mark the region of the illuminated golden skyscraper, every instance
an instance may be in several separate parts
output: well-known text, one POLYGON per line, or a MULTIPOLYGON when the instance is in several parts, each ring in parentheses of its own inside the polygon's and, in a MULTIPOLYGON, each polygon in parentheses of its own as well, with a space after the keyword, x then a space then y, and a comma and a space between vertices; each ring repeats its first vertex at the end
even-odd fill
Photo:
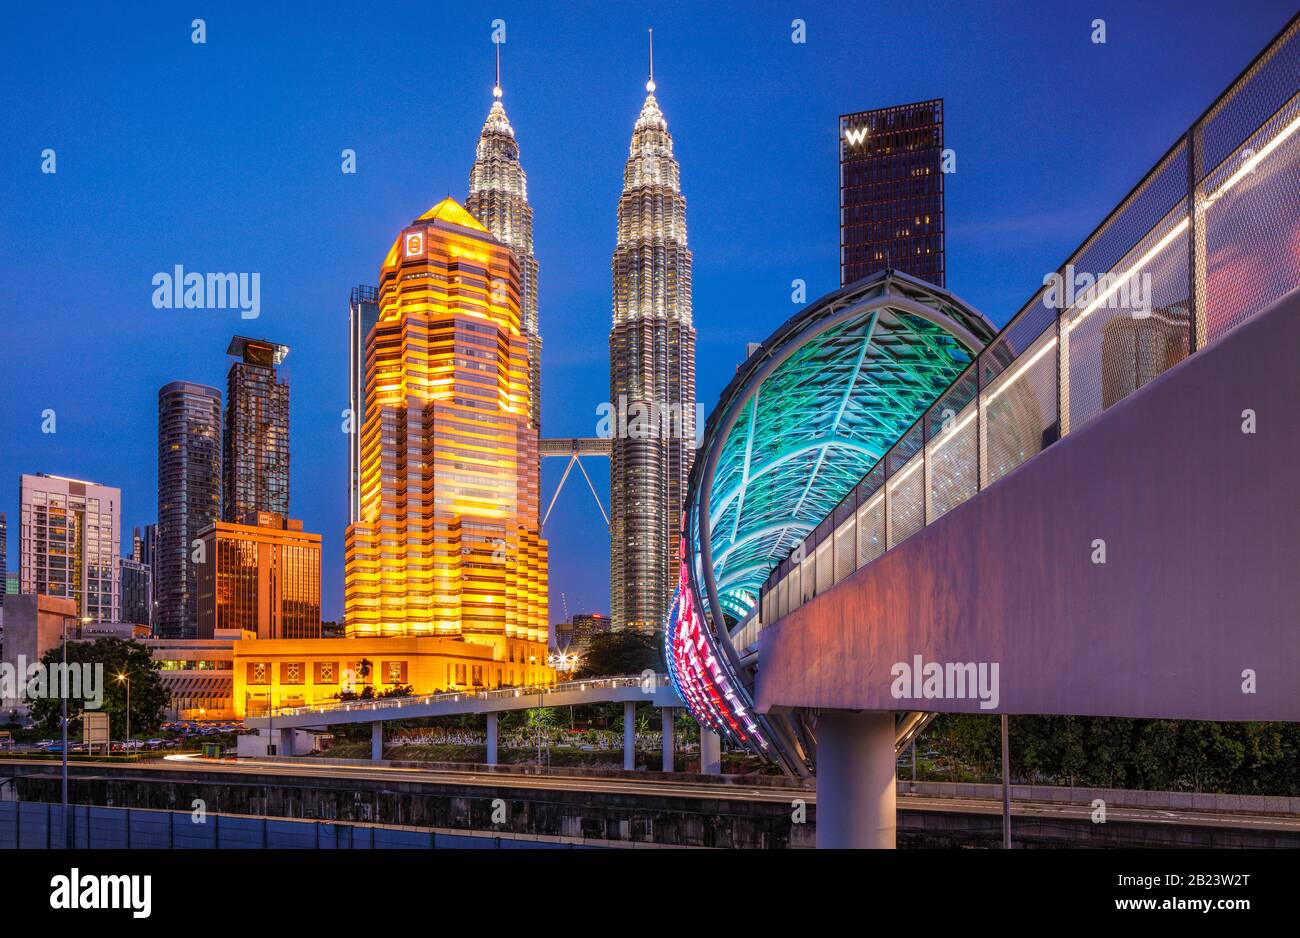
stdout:
POLYGON ((547 547, 538 534, 538 434, 530 425, 529 349, 520 314, 520 270, 514 252, 450 197, 403 229, 382 265, 378 298, 379 318, 366 337, 366 420, 361 434, 360 519, 347 528, 345 605, 347 636, 443 636, 495 647, 498 662, 524 654, 545 656, 547 636, 547 547))

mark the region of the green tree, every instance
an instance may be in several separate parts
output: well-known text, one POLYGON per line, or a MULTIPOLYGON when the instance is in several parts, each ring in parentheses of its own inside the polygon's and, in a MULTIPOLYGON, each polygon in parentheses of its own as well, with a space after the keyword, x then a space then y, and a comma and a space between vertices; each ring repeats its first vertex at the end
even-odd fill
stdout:
MULTIPOLYGON (((1011 719, 1011 747, 1015 775, 1052 784, 1251 794, 1300 795, 1300 727, 1292 723, 1229 723, 1098 717, 1050 716, 1018 716, 1011 719)), ((943 748, 963 753, 966 739, 944 739, 943 748)))
POLYGON ((530 731, 547 730, 558 725, 559 720, 555 710, 551 708, 532 708, 525 711, 525 725, 530 731))
POLYGON ((598 633, 591 638, 575 677, 580 679, 599 677, 634 675, 646 670, 663 671, 661 637, 657 633, 651 634, 632 629, 626 629, 614 632, 598 633))
MULTIPOLYGON (((118 680, 119 675, 126 675, 130 682, 131 729, 133 734, 157 732, 170 697, 157 675, 158 663, 153 660, 148 649, 136 642, 114 638, 104 638, 89 642, 68 642, 67 659, 69 665, 90 665, 102 681, 103 701, 101 711, 109 713, 113 736, 125 732, 127 687, 126 680, 118 680)), ((49 735, 59 734, 60 698, 47 695, 32 700, 30 707, 32 718, 49 735)), ((87 708, 90 687, 83 686, 81 697, 68 697, 69 739, 80 733, 80 711, 87 708)), ((41 661, 49 675, 62 661, 62 647, 57 646, 44 654, 41 661)))

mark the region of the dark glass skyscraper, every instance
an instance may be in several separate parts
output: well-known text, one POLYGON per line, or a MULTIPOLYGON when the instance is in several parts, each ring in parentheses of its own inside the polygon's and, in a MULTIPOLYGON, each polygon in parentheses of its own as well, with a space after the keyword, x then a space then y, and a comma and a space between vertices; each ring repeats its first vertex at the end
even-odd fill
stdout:
POLYGON ((611 600, 613 629, 656 630, 664 626, 675 582, 680 513, 695 452, 695 331, 692 324, 691 253, 687 247, 686 202, 680 188, 680 171, 666 121, 655 99, 652 68, 645 101, 633 131, 617 215, 617 245, 612 259, 613 323, 610 335, 610 402, 620 416, 611 443, 611 600))
POLYGON ((226 521, 240 522, 250 513, 264 511, 287 517, 289 508, 289 388, 275 370, 288 354, 288 346, 236 335, 231 342, 226 354, 240 356, 228 372, 227 407, 224 435, 224 491, 223 516, 226 521))
POLYGON ((941 287, 945 285, 944 175, 942 171, 943 137, 943 103, 940 99, 843 115, 839 118, 840 178, 841 285, 847 285, 886 267, 902 271, 941 287))
POLYGON ((183 381, 168 384, 159 391, 159 444, 157 554, 153 561, 157 574, 153 593, 157 603, 155 628, 160 638, 194 638, 196 621, 196 579, 190 551, 201 532, 219 518, 222 502, 222 430, 221 391, 212 387, 183 381))
MULTIPOLYGON (((139 537, 139 556, 135 558, 149 567, 151 578, 151 590, 156 590, 158 581, 157 558, 157 542, 158 528, 157 524, 150 524, 143 527, 139 537)), ((156 600, 156 595, 151 597, 156 600)))
POLYGON ((120 562, 121 603, 120 621, 152 628, 152 578, 149 566, 141 561, 123 557, 120 562))
POLYGON ((360 519, 360 476, 362 431, 365 419, 366 341, 371 330, 379 318, 378 290, 375 286, 359 285, 352 289, 349 301, 349 386, 351 417, 349 440, 349 522, 354 523, 360 519))

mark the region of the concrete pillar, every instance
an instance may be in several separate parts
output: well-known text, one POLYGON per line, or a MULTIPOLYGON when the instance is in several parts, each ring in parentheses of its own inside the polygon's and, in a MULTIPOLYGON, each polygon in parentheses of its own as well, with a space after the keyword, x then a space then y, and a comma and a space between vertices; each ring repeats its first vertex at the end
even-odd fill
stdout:
POLYGON ((895 849, 896 843, 895 716, 890 712, 865 712, 821 711, 816 724, 817 799, 816 844, 817 848, 860 848, 895 849))
POLYGON ((662 726, 662 772, 674 772, 674 726, 675 708, 664 706, 661 710, 662 726))
POLYGON ((704 774, 721 775, 721 748, 719 734, 701 725, 700 732, 700 772, 704 774))
POLYGON ((372 721, 371 726, 372 731, 371 738, 371 759, 375 761, 383 760, 383 721, 372 721))
POLYGON ((635 711, 636 705, 635 701, 625 701, 624 706, 624 770, 630 771, 635 769, 635 711))
POLYGON ((283 728, 277 731, 278 739, 277 756, 291 756, 294 754, 293 743, 293 728, 283 728))
POLYGON ((486 764, 495 766, 498 762, 498 712, 489 712, 486 716, 486 731, 487 741, 486 764))

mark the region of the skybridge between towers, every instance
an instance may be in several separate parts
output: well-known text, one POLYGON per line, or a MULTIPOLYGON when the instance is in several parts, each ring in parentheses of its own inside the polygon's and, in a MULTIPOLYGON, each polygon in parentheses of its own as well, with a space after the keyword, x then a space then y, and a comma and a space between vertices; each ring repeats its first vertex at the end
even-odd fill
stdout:
POLYGON ((568 461, 561 478, 549 502, 542 521, 543 528, 575 464, 585 480, 603 518, 607 527, 610 523, 609 515, 581 461, 581 456, 610 458, 612 448, 612 439, 592 436, 591 438, 552 438, 539 440, 539 454, 542 458, 551 457, 567 457, 568 461))

